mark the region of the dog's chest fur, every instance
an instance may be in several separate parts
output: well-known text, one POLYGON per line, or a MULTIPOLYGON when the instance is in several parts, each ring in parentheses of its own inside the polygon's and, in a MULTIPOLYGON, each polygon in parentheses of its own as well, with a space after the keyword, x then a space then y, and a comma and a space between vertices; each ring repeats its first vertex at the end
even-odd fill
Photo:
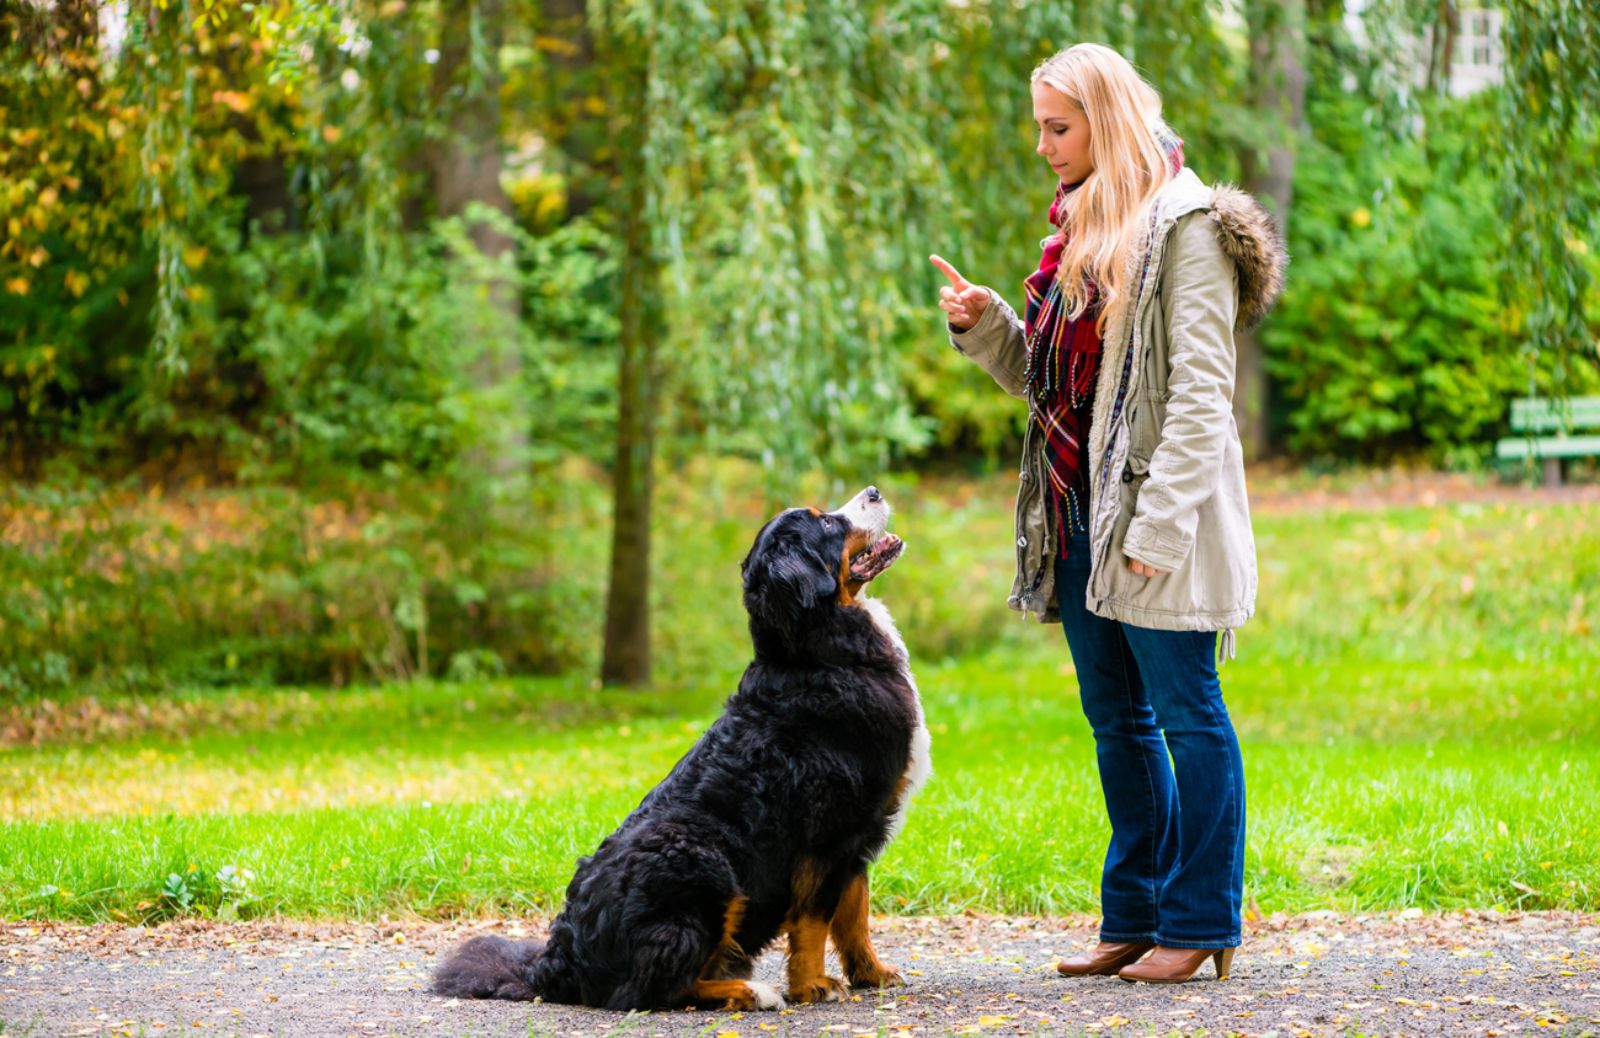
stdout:
POLYGON ((893 839, 903 827, 909 801, 931 773, 931 738, 926 724, 918 690, 909 666, 909 656, 904 642, 886 606, 876 598, 862 597, 856 601, 891 645, 900 663, 901 672, 912 693, 915 715, 915 726, 912 733, 908 766, 905 776, 903 792, 887 830, 887 842, 893 839))

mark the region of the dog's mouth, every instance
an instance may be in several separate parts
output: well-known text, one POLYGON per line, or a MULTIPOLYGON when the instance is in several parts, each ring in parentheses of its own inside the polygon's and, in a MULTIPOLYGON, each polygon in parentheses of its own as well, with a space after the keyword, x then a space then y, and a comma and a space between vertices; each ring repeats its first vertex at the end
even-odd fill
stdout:
POLYGON ((887 533, 850 557, 849 570, 852 579, 862 582, 870 581, 886 570, 898 559, 904 548, 904 543, 901 538, 891 533, 887 533))

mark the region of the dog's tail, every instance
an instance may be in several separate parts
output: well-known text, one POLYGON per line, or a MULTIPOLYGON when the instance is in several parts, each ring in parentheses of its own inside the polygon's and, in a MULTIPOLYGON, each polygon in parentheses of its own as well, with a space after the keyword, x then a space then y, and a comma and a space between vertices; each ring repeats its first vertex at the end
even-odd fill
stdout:
POLYGON ((471 938, 434 970, 431 991, 439 995, 464 998, 517 1000, 530 1001, 539 995, 534 986, 534 967, 545 951, 545 941, 512 941, 494 934, 471 938))

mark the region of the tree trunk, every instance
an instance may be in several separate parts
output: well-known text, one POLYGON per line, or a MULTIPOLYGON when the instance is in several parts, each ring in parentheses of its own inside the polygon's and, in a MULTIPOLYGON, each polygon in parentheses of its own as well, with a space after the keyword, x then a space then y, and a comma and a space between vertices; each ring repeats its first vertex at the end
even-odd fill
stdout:
POLYGON ((1442 75, 1442 92, 1449 94, 1452 84, 1454 49, 1459 34, 1460 22, 1459 13, 1451 0, 1440 0, 1440 18, 1438 31, 1443 34, 1443 44, 1441 57, 1442 75))
MULTIPOLYGON (((432 86, 434 102, 445 126, 444 139, 434 145, 429 156, 438 215, 448 217, 462 215, 472 203, 480 203, 510 218, 513 209, 500 181, 501 167, 498 53, 504 36, 503 0, 444 0, 441 9, 441 46, 432 86), (473 55, 473 38, 481 39, 484 55, 473 55)), ((511 236, 485 220, 473 220, 467 233, 477 250, 494 269, 486 278, 490 321, 465 333, 481 337, 481 351, 471 373, 476 386, 489 392, 511 390, 512 405, 493 422, 492 430, 480 448, 482 464, 491 475, 505 480, 518 476, 527 452, 528 426, 520 395, 514 387, 522 372, 514 331, 521 316, 516 284, 502 264, 508 264, 515 245, 511 236)))
POLYGON ((1428 27, 1429 54, 1425 80, 1425 89, 1431 94, 1448 94, 1450 90, 1454 45, 1459 26, 1459 20, 1451 0, 1439 0, 1437 16, 1432 25, 1428 27))
MULTIPOLYGON (((1305 34, 1305 0, 1258 0, 1249 7, 1251 70, 1249 78, 1252 106, 1271 135, 1265 148, 1245 147, 1240 161, 1244 187, 1265 203, 1287 235, 1292 199, 1296 139, 1303 126, 1306 79, 1304 60, 1305 34)), ((1237 337, 1237 368, 1234 411, 1246 459, 1259 459, 1269 451, 1269 387, 1260 339, 1255 330, 1244 330, 1237 337)))
POLYGON ((594 39, 586 16, 587 0, 543 0, 542 9, 547 55, 545 66, 546 140, 565 178, 567 215, 574 217, 584 215, 602 200, 610 177, 616 174, 611 121, 594 117, 593 102, 603 99, 603 66, 596 64, 594 39), (612 162, 600 161, 610 145, 612 162))
POLYGON ((619 70, 619 99, 611 106, 616 131, 626 130, 635 162, 624 163, 619 171, 623 188, 618 211, 625 235, 622 271, 617 443, 614 473, 613 534, 601 679, 607 685, 647 686, 651 677, 650 588, 652 477, 657 404, 656 354, 661 332, 660 265, 654 251, 650 214, 651 172, 643 157, 648 154, 648 52, 643 47, 618 46, 620 61, 608 64, 619 70))

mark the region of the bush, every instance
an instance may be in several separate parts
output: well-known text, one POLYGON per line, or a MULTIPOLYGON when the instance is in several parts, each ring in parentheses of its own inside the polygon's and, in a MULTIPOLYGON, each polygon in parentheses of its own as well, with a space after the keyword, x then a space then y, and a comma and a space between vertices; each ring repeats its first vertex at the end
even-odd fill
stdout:
POLYGON ((515 510, 489 508, 467 482, 413 480, 386 486, 342 486, 315 493, 287 488, 198 489, 172 496, 125 487, 12 488, 0 503, 7 550, 0 552, 0 576, 10 591, 0 605, 0 696, 11 698, 93 688, 148 690, 183 684, 211 685, 345 682, 503 669, 548 673, 579 666, 592 657, 589 622, 599 607, 604 569, 567 565, 567 554, 604 557, 600 488, 591 478, 564 477, 531 489, 515 510), (495 514, 516 514, 516 523, 493 519, 495 514))
POLYGON ((1278 396, 1274 410, 1289 449, 1296 454, 1373 459, 1420 452, 1437 463, 1474 465, 1506 431, 1509 402, 1546 374, 1532 369, 1522 348, 1523 316, 1502 303, 1498 244, 1506 240, 1498 205, 1495 100, 1492 90, 1466 100, 1432 99, 1425 105, 1426 131, 1414 140, 1386 143, 1365 120, 1366 104, 1359 94, 1341 92, 1312 98, 1307 107, 1315 130, 1298 159, 1289 246, 1293 257, 1287 291, 1261 334, 1278 396))

